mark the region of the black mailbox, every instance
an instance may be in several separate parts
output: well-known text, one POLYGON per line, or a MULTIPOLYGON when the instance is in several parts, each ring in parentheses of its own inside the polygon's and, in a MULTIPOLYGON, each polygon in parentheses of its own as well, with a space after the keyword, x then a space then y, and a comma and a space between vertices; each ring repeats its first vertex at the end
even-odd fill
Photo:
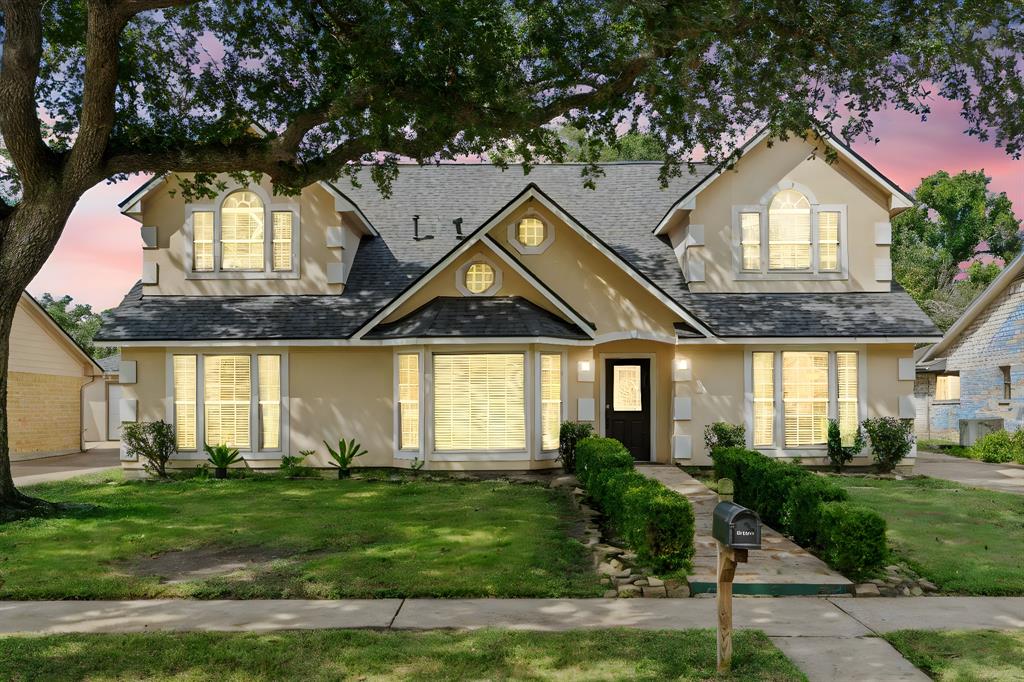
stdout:
POLYGON ((713 513, 712 536, 726 547, 737 549, 761 549, 761 529, 759 517, 755 512, 733 502, 725 501, 717 504, 713 513))

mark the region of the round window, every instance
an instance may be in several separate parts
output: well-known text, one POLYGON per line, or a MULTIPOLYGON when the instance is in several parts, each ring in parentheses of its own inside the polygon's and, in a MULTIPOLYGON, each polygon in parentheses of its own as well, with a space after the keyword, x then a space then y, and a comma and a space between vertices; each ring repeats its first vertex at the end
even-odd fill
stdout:
POLYGON ((517 229, 517 239, 523 246, 532 247, 539 246, 545 239, 546 226, 542 221, 536 218, 526 218, 518 222, 517 229))
POLYGON ((474 263, 466 270, 465 279, 465 285, 466 289, 475 294, 483 293, 493 286, 495 279, 495 273, 493 267, 486 263, 474 263))

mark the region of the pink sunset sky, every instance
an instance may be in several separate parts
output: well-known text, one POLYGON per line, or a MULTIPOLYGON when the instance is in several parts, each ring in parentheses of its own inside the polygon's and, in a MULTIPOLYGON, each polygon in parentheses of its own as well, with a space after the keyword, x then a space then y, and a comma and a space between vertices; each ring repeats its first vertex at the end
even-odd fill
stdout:
MULTIPOLYGON (((140 276, 142 255, 138 223, 120 214, 117 204, 148 179, 139 177, 117 184, 101 184, 88 191, 79 202, 53 254, 29 287, 29 292, 38 297, 46 291, 56 295, 70 294, 76 301, 90 304, 98 311, 117 305, 123 295, 140 276)), ((862 141, 854 144, 855 149, 873 165, 908 192, 913 190, 922 178, 940 170, 956 173, 962 170, 984 170, 992 179, 990 189, 1008 194, 1018 216, 1024 216, 1024 160, 1014 160, 990 142, 981 142, 962 133, 965 125, 958 115, 959 105, 943 101, 936 104, 927 123, 903 112, 882 112, 876 116, 876 135, 881 141, 877 144, 862 141)))

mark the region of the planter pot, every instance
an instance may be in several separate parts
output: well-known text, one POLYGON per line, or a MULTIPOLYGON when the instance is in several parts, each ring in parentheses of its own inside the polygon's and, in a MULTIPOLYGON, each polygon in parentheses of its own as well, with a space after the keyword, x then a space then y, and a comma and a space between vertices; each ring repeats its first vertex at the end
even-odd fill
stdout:
POLYGON ((227 468, 215 468, 215 479, 227 479, 227 468))

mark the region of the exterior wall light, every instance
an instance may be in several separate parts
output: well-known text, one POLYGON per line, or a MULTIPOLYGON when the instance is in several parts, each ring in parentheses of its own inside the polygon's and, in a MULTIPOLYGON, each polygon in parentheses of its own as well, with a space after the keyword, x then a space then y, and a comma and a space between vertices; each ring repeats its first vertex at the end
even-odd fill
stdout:
POLYGON ((588 360, 582 360, 577 363, 577 382, 594 382, 594 366, 592 361, 588 360))
POLYGON ((673 374, 673 380, 676 382, 690 381, 692 377, 692 369, 690 361, 688 358, 677 358, 674 363, 673 374))

